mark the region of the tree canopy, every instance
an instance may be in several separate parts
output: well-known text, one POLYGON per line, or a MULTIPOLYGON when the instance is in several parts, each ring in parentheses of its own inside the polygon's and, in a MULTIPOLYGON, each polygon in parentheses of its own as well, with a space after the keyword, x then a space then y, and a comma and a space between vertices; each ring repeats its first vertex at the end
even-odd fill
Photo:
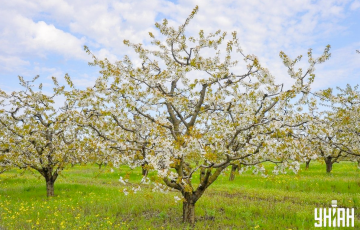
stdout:
POLYGON ((55 78, 53 78, 55 86, 51 95, 42 91, 42 84, 39 85, 39 90, 35 90, 31 84, 39 77, 37 76, 31 81, 26 82, 22 77, 18 77, 23 90, 7 93, 1 90, 0 93, 0 110, 1 140, 0 144, 1 158, 0 164, 5 167, 11 166, 26 169, 32 169, 37 171, 45 178, 47 187, 47 196, 54 196, 54 183, 60 173, 68 163, 75 164, 80 163, 88 157, 83 151, 86 137, 81 138, 83 131, 76 123, 79 113, 73 108, 74 104, 65 103, 65 105, 60 107, 56 105, 56 99, 62 100, 65 93, 64 86, 60 86, 55 78))

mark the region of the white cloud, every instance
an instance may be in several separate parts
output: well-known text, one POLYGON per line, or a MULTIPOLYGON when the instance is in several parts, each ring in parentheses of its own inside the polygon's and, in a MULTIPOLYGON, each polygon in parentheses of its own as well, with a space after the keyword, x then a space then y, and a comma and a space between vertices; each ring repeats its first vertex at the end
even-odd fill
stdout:
POLYGON ((360 8, 360 1, 358 0, 357 0, 353 2, 350 7, 351 10, 356 10, 360 8))
POLYGON ((17 68, 25 66, 29 66, 30 64, 30 62, 25 60, 20 59, 19 57, 13 56, 4 56, 0 55, 0 63, 1 63, 0 67, 0 71, 7 71, 7 72, 11 71, 15 68, 17 68))
POLYGON ((71 34, 57 28, 53 25, 42 21, 35 22, 30 18, 25 17, 15 12, 1 10, 0 13, 2 16, 0 23, 0 48, 2 52, 8 55, 31 55, 37 57, 47 57, 48 54, 53 53, 59 54, 68 58, 87 59, 82 47, 85 42, 85 38, 79 39, 71 34))

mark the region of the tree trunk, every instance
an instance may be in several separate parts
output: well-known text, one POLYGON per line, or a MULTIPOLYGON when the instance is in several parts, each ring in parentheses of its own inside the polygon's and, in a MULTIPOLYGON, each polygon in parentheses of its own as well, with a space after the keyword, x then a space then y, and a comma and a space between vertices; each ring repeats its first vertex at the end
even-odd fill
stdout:
POLYGON ((148 170, 144 168, 142 168, 142 176, 145 177, 148 175, 148 170))
POLYGON ((229 180, 232 181, 235 179, 235 175, 237 171, 239 166, 237 165, 232 165, 231 171, 230 175, 229 180))
POLYGON ((46 185, 47 193, 47 197, 53 197, 54 195, 54 182, 55 182, 51 177, 50 179, 46 179, 46 185))
POLYGON ((214 171, 210 168, 206 169, 203 166, 200 171, 200 183, 195 192, 189 182, 191 191, 185 191, 184 187, 179 185, 175 182, 171 181, 167 178, 164 178, 164 181, 168 186, 178 190, 182 193, 184 199, 183 204, 183 222, 193 225, 195 224, 195 204, 200 198, 208 187, 215 181, 224 169, 230 165, 230 163, 226 163, 214 171))
POLYGON ((312 160, 308 160, 307 162, 306 160, 306 169, 310 168, 309 167, 310 161, 312 160))
MULTIPOLYGON (((149 169, 148 171, 148 164, 149 163, 145 162, 141 165, 142 169, 142 175, 143 177, 147 177, 149 169)), ((145 157, 145 154, 142 155, 145 157)))
POLYGON ((195 222, 195 203, 190 200, 188 200, 183 202, 183 222, 185 223, 189 223, 193 225, 195 222))
POLYGON ((326 157, 328 158, 325 158, 326 167, 326 171, 327 173, 331 173, 332 169, 333 162, 331 160, 333 159, 330 157, 326 157))
POLYGON ((53 174, 53 169, 55 168, 49 167, 44 167, 36 170, 45 178, 46 183, 47 197, 51 197, 54 196, 54 184, 59 174, 63 169, 62 167, 58 167, 53 174))
POLYGON ((326 169, 327 173, 331 173, 332 169, 332 163, 327 163, 326 165, 326 169))

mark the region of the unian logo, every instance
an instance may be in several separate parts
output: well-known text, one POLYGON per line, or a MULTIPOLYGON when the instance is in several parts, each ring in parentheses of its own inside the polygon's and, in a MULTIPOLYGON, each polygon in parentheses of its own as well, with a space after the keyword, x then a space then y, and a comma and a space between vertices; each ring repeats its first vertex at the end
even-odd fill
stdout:
POLYGON ((315 218, 315 227, 354 227, 354 221, 355 217, 354 208, 348 209, 350 208, 337 208, 337 200, 332 200, 332 208, 319 208, 315 208, 314 212, 315 218))

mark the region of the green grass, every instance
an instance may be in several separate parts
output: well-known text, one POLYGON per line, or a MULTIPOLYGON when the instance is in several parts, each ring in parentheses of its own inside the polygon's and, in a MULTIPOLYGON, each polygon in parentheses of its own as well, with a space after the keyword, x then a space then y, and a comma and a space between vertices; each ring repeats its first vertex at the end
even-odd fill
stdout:
MULTIPOLYGON (((151 188, 143 188, 140 192, 126 196, 121 191, 125 188, 118 181, 119 177, 124 175, 129 171, 125 166, 111 173, 109 168, 103 168, 101 175, 98 168, 94 166, 78 166, 65 170, 55 183, 55 197, 46 199, 45 181, 37 173, 25 172, 22 176, 19 169, 0 174, 0 229, 142 229, 191 229, 191 227, 181 223, 182 206, 180 202, 176 203, 173 197, 180 194, 176 192, 170 192, 166 194, 151 191, 151 188)), ((195 229, 313 229, 314 223, 314 208, 329 207, 332 199, 338 200, 338 206, 345 207, 355 207, 355 229, 360 229, 360 172, 354 163, 346 162, 335 164, 331 175, 327 175, 323 164, 312 162, 308 170, 303 169, 296 175, 290 172, 286 175, 272 176, 265 178, 258 175, 253 175, 249 172, 236 176, 235 181, 228 181, 229 171, 221 176, 205 193, 196 205, 196 220, 195 229)), ((130 182, 134 183, 141 180, 140 169, 135 169, 130 176, 130 182)))

